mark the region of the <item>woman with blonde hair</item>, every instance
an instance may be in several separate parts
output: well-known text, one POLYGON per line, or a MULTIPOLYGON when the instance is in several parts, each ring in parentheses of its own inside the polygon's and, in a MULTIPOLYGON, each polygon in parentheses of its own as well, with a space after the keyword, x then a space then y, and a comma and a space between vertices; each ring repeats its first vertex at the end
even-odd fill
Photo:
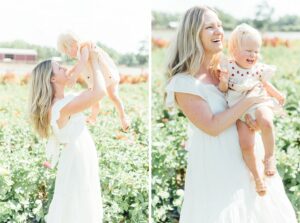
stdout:
POLYGON ((103 213, 101 199, 100 183, 98 169, 98 162, 96 148, 89 132, 85 124, 85 118, 81 112, 100 100, 106 94, 105 90, 104 81, 99 73, 99 67, 93 63, 93 89, 84 91, 77 95, 65 95, 64 90, 65 86, 69 83, 70 78, 66 73, 66 69, 53 60, 46 60, 39 63, 32 71, 30 89, 30 116, 33 127, 40 136, 44 138, 48 138, 48 142, 46 150, 47 156, 51 161, 52 168, 58 163, 54 194, 45 220, 48 223, 83 223, 87 222, 92 223, 97 223, 101 222, 103 213), (60 145, 62 148, 60 152, 60 145))
MULTIPOLYGON (((181 223, 285 223, 296 223, 295 213, 285 193, 280 177, 277 175, 267 181, 269 187, 268 194, 262 198, 258 196, 253 187, 254 183, 242 158, 236 126, 236 122, 244 112, 252 106, 267 100, 265 96, 256 96, 252 91, 232 107, 228 108, 224 95, 218 88, 219 80, 225 74, 218 72, 213 72, 213 68, 219 66, 213 63, 222 50, 223 32, 222 24, 214 10, 204 6, 190 8, 184 15, 175 40, 171 49, 168 67, 170 78, 166 88, 166 100, 167 106, 177 106, 189 120, 187 170, 185 182, 185 191, 180 220, 181 223)), ((256 129, 255 123, 248 117, 247 122, 250 128, 256 129)), ((262 150, 261 138, 256 145, 258 151, 262 150)))

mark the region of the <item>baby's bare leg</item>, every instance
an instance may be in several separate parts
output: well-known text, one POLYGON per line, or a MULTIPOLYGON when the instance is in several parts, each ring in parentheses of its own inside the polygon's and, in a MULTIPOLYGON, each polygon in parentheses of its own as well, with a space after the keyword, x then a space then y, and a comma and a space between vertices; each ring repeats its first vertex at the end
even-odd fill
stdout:
POLYGON ((255 180, 257 193, 261 196, 265 195, 266 191, 266 189, 263 180, 258 171, 256 157, 254 152, 255 140, 255 132, 250 130, 246 124, 240 120, 237 121, 237 126, 239 137, 239 141, 242 152, 243 158, 246 164, 253 176, 255 180))
POLYGON ((91 108, 91 116, 96 118, 97 116, 100 112, 100 102, 96 102, 98 103, 93 104, 91 108))
POLYGON ((260 128, 262 132, 262 140, 264 145, 265 153, 265 171, 266 175, 270 176, 275 174, 276 170, 276 167, 274 155, 275 145, 275 131, 273 121, 273 114, 272 110, 268 107, 260 107, 255 111, 256 119, 257 123, 260 128))
MULTIPOLYGON (((91 106, 91 113, 87 119, 86 121, 91 124, 95 124, 96 122, 97 116, 100 112, 100 101, 96 103, 91 106)), ((88 86, 88 89, 91 90, 92 88, 91 82, 87 82, 88 86)))
POLYGON ((260 177, 259 176, 259 175, 257 167, 256 158, 254 153, 255 139, 255 133, 249 129, 247 125, 243 122, 240 120, 237 121, 237 126, 239 138, 239 141, 242 152, 243 158, 245 161, 247 166, 251 172, 254 178, 260 177))
POLYGON ((97 116, 100 112, 100 102, 98 102, 94 104, 91 107, 91 113, 89 117, 88 117, 86 121, 91 124, 97 123, 96 122, 97 116))
POLYGON ((121 122, 122 128, 124 131, 127 130, 130 124, 128 119, 125 113, 124 107, 118 92, 118 85, 120 84, 112 84, 107 88, 107 92, 110 99, 111 99, 115 106, 119 115, 120 120, 121 122))

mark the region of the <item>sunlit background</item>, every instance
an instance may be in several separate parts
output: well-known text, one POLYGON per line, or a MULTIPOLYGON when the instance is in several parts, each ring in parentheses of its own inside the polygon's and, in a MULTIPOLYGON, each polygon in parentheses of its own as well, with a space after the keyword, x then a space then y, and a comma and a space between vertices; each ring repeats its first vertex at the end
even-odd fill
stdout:
POLYGON ((96 43, 109 53, 109 54, 120 68, 121 73, 139 74, 148 68, 148 56, 150 29, 150 1, 144 1, 132 0, 124 1, 112 0, 108 1, 100 0, 94 0, 76 1, 69 0, 61 1, 57 0, 49 1, 40 1, 32 0, 22 1, 13 0, 2 2, 0 12, 1 29, 0 42, 0 52, 5 58, 0 60, 5 63, 0 65, 0 74, 11 72, 22 74, 29 72, 33 64, 43 59, 54 57, 68 64, 75 63, 67 57, 58 53, 56 49, 56 44, 58 35, 63 32, 70 31, 74 33, 82 40, 90 40, 96 43), (33 59, 24 60, 24 57, 33 59), (8 48, 13 50, 5 50, 8 48))

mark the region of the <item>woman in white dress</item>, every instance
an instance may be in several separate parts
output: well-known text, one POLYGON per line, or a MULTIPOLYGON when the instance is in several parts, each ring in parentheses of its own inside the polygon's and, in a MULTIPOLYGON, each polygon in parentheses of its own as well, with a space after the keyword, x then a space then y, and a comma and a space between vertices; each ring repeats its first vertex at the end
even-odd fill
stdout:
POLYGON ((98 160, 95 146, 90 134, 85 124, 85 118, 81 112, 86 109, 99 100, 105 95, 104 81, 97 65, 93 64, 94 71, 93 76, 94 80, 92 89, 84 91, 76 96, 64 94, 64 88, 69 82, 70 78, 66 73, 66 69, 61 66, 56 62, 51 60, 47 60, 38 64, 33 70, 30 88, 31 92, 30 97, 30 110, 31 120, 34 128, 41 137, 48 138, 48 142, 46 150, 47 156, 51 161, 52 168, 58 163, 54 194, 49 209, 48 213, 45 219, 47 223, 101 223, 103 215, 98 167, 98 160), (60 152, 60 145, 62 148, 60 152))
MULTIPOLYGON (((189 129, 187 171, 185 182, 185 191, 180 220, 181 223, 296 223, 295 213, 292 206, 285 193, 280 177, 277 172, 273 177, 265 179, 268 190, 267 196, 259 197, 255 190, 254 182, 243 160, 239 144, 238 135, 235 123, 246 110, 253 105, 266 100, 266 98, 252 96, 251 92, 235 106, 228 108, 224 95, 218 89, 219 75, 213 73, 211 68, 215 56, 222 51, 223 30, 221 21, 213 10, 207 7, 193 7, 186 12, 178 31, 177 37, 170 55, 168 66, 170 75, 170 80, 166 89, 167 94, 166 101, 168 106, 178 106, 189 120, 189 129)), ((260 137, 256 136, 256 151, 263 157, 261 153, 263 149, 260 137)), ((248 119, 248 125, 255 130, 255 122, 248 119)))

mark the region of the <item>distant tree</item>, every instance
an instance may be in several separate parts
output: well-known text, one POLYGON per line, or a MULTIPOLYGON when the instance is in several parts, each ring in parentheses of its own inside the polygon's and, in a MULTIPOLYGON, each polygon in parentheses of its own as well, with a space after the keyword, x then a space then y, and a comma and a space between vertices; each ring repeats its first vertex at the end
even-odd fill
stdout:
POLYGON ((144 41, 140 41, 138 51, 138 53, 131 53, 121 54, 112 48, 109 47, 99 42, 97 42, 97 45, 101 47, 104 50, 111 56, 115 63, 130 66, 140 66, 144 65, 148 63, 148 41, 146 40, 142 40, 144 41))
MULTIPOLYGON (((115 63, 119 64, 123 64, 129 66, 145 66, 148 62, 148 42, 145 40, 140 42, 140 47, 139 45, 138 53, 133 53, 121 54, 115 50, 99 42, 95 43, 98 45, 104 50, 111 56, 115 63)), ((16 40, 11 42, 0 42, 0 47, 5 48, 29 49, 33 49, 37 51, 38 56, 37 60, 42 60, 54 57, 61 57, 62 61, 67 64, 74 64, 76 60, 71 58, 66 55, 59 53, 55 48, 42 46, 28 43, 22 40, 16 40)))
POLYGON ((283 31, 300 31, 300 17, 299 17, 295 15, 286 15, 284 16, 279 18, 275 23, 276 29, 281 29, 283 31))
POLYGON ((245 23, 249 25, 254 27, 256 25, 253 24, 253 20, 248 18, 244 18, 239 20, 238 19, 237 25, 240 24, 245 23))
MULTIPOLYGON (((242 23, 246 23, 260 30, 265 31, 300 31, 300 17, 295 15, 286 15, 280 18, 276 21, 272 20, 272 17, 274 13, 274 8, 269 4, 267 0, 264 0, 256 6, 256 11, 254 19, 247 18, 237 19, 225 12, 220 9, 216 8, 219 17, 222 21, 224 30, 232 30, 237 25, 242 23)), ((157 29, 166 28, 164 29, 170 28, 169 26, 170 22, 179 22, 182 15, 180 14, 174 14, 162 12, 154 11, 152 14, 152 28, 157 29)))
POLYGON ((149 52, 148 41, 146 40, 142 40, 144 41, 140 41, 139 46, 138 53, 136 54, 136 58, 140 66, 141 65, 146 65, 148 64, 148 60, 149 52))
POLYGON ((11 42, 4 42, 0 43, 0 47, 7 48, 27 49, 33 49, 37 51, 38 56, 38 60, 41 60, 49 58, 56 56, 60 56, 59 52, 54 48, 50 47, 40 46, 41 45, 30 44, 22 40, 15 40, 11 42))
POLYGON ((134 53, 129 53, 121 55, 121 56, 119 60, 119 64, 123 64, 129 66, 135 66, 139 65, 139 63, 134 53))
POLYGON ((268 2, 265 0, 256 6, 255 20, 254 18, 253 23, 253 24, 257 29, 264 30, 270 29, 272 24, 271 22, 271 18, 274 12, 274 8, 270 6, 268 2))
POLYGON ((110 55, 114 61, 119 61, 119 60, 121 56, 121 54, 114 49, 110 47, 106 46, 106 45, 99 42, 95 43, 110 55))
POLYGON ((222 22, 224 30, 233 30, 236 26, 238 23, 238 22, 234 17, 229 14, 228 14, 217 8, 216 10, 218 13, 218 15, 220 19, 222 22))
POLYGON ((155 28, 169 28, 169 26, 170 22, 179 21, 181 16, 181 14, 177 13, 167 13, 155 11, 153 11, 152 14, 152 27, 155 28))

